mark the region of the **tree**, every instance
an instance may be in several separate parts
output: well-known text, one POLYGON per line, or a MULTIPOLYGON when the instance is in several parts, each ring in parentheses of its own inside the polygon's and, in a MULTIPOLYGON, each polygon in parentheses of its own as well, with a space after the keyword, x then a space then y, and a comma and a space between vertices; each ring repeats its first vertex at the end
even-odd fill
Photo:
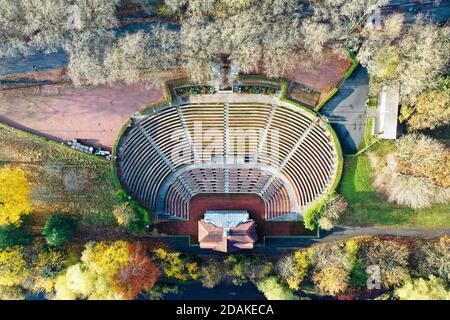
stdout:
POLYGON ((26 294, 25 290, 20 286, 0 286, 0 300, 25 300, 26 294))
POLYGON ((44 227, 43 232, 46 238, 48 244, 56 246, 61 245, 69 241, 75 231, 76 227, 76 221, 71 217, 64 214, 56 214, 49 217, 44 227))
POLYGON ((170 252, 162 248, 158 248, 153 251, 156 257, 160 262, 164 275, 170 278, 174 278, 181 281, 186 281, 191 279, 195 280, 200 277, 199 268, 197 263, 184 258, 183 257, 180 252, 170 252))
POLYGON ((351 251, 347 250, 347 247, 339 244, 328 245, 319 247, 316 254, 313 277, 313 281, 322 293, 334 295, 343 292, 348 286, 348 280, 350 271, 353 265, 353 255, 351 251))
POLYGON ((0 45, 0 56, 13 56, 19 54, 27 54, 37 50, 46 53, 52 53, 64 45, 70 45, 73 35, 86 30, 96 30, 101 33, 113 27, 116 23, 115 10, 118 0, 98 0, 94 1, 78 0, 74 1, 66 0, 57 1, 53 0, 42 1, 38 0, 0 0, 0 37, 3 41, 0 45))
POLYGON ((348 207, 348 203, 342 195, 336 195, 329 200, 326 204, 323 211, 322 215, 318 222, 318 224, 322 229, 327 230, 331 230, 336 224, 341 216, 346 212, 348 207))
POLYGON ((377 86, 393 83, 401 83, 400 98, 405 104, 414 105, 418 96, 428 89, 432 89, 438 85, 442 76, 446 73, 449 62, 447 53, 450 49, 449 29, 436 26, 419 16, 413 25, 403 25, 403 19, 397 15, 386 21, 384 31, 380 32, 372 29, 366 29, 364 33, 364 42, 358 54, 359 61, 369 70, 373 83, 377 86))
POLYGON ((381 279, 381 285, 386 288, 402 284, 409 276, 408 266, 409 250, 405 245, 391 241, 386 241, 371 238, 371 240, 366 242, 362 252, 364 253, 365 265, 368 266, 374 265, 380 267, 381 279))
POLYGON ((134 299, 138 294, 144 290, 150 290, 155 285, 160 273, 160 269, 150 258, 147 254, 144 246, 140 243, 133 243, 128 245, 128 261, 126 265, 120 267, 117 274, 114 277, 114 286, 118 292, 122 293, 125 299, 134 299))
POLYGON ((450 150, 442 143, 430 137, 420 134, 408 134, 397 140, 396 143, 395 155, 400 171, 406 174, 422 177, 427 177, 433 179, 434 182, 444 187, 450 187, 450 181, 448 178, 450 175, 450 150))
POLYGON ((72 41, 65 46, 65 49, 68 54, 69 60, 67 68, 68 75, 75 86, 80 86, 84 84, 98 85, 106 83, 106 75, 103 66, 103 57, 100 48, 108 47, 112 41, 112 33, 99 34, 94 31, 89 30, 74 35, 72 41))
POLYGON ((30 184, 26 176, 25 171, 18 167, 4 166, 6 167, 0 168, 0 226, 11 224, 18 226, 21 224, 21 216, 31 213, 31 204, 29 199, 30 191, 30 184))
POLYGON ((135 219, 135 213, 132 207, 127 203, 122 203, 114 206, 113 213, 113 214, 116 219, 118 224, 122 226, 128 227, 131 222, 135 219))
POLYGON ((68 263, 68 258, 65 252, 61 250, 56 250, 52 248, 44 248, 36 256, 33 262, 33 268, 31 269, 32 275, 31 280, 29 283, 29 288, 34 292, 44 292, 50 295, 52 294, 57 277, 63 273, 67 267, 68 263))
POLYGON ((297 298, 289 288, 279 283, 276 277, 272 276, 270 277, 264 278, 260 280, 256 283, 257 287, 265 296, 269 300, 296 300, 297 298))
POLYGON ((278 262, 277 266, 277 270, 279 275, 287 284, 290 289, 295 290, 299 290, 300 284, 307 275, 308 267, 307 257, 305 252, 300 251, 296 251, 293 255, 286 256, 281 258, 278 262))
POLYGON ((206 261, 206 262, 202 264, 201 270, 201 274, 202 276, 201 280, 203 287, 210 288, 212 288, 219 284, 222 280, 224 276, 224 271, 222 265, 216 260, 211 258, 206 261))
POLYGON ((434 275, 447 281, 450 281, 450 238, 447 236, 443 236, 436 242, 427 243, 422 246, 419 251, 417 256, 418 264, 418 269, 419 273, 422 277, 426 278, 431 275, 434 275))
POLYGON ((430 276, 429 280, 421 278, 413 280, 410 279, 405 282, 402 287, 395 289, 395 295, 401 300, 450 300, 450 291, 448 288, 448 283, 444 280, 438 278, 434 276, 430 276))
POLYGON ((348 282, 349 272, 342 268, 335 266, 327 267, 313 274, 313 280, 316 285, 322 293, 333 295, 340 293, 346 290, 348 286, 348 282))
POLYGON ((405 119, 409 130, 434 129, 439 126, 443 126, 450 123, 450 96, 448 91, 440 90, 431 90, 426 92, 418 98, 416 103, 410 112, 410 116, 405 119))
POLYGON ((388 2, 387 0, 370 0, 366 1, 354 0, 313 0, 311 3, 314 10, 314 14, 312 18, 315 22, 329 25, 330 34, 329 37, 335 42, 348 40, 353 37, 353 31, 361 25, 362 25, 368 16, 378 7, 380 7, 388 2))
POLYGON ((280 0, 256 1, 252 0, 232 1, 209 1, 196 0, 187 2, 179 1, 167 1, 166 3, 173 12, 179 12, 183 17, 181 36, 182 49, 181 56, 184 67, 195 81, 201 82, 211 78, 211 67, 215 64, 221 63, 222 58, 229 58, 230 62, 248 72, 253 71, 261 67, 261 71, 270 76, 280 76, 292 65, 293 60, 301 46, 301 34, 299 29, 300 17, 296 11, 298 4, 296 0, 280 0))
POLYGON ((61 275, 57 277, 55 285, 55 299, 60 300, 87 299, 95 300, 100 299, 116 300, 124 298, 123 294, 117 291, 114 287, 113 277, 118 273, 121 266, 124 266, 128 260, 128 254, 127 243, 123 241, 117 241, 110 244, 103 242, 94 243, 90 242, 86 245, 81 257, 81 262, 71 266, 61 275))
POLYGON ((23 252, 23 247, 18 247, 10 248, 0 251, 0 286, 21 286, 29 275, 29 269, 28 262, 25 260, 23 252))
POLYGON ((237 285, 241 285, 248 281, 252 281, 254 282, 266 277, 269 275, 272 269, 272 263, 268 261, 262 257, 258 256, 242 256, 230 255, 223 261, 227 267, 227 274, 232 277, 233 284, 237 285))
POLYGON ((19 245, 28 245, 31 241, 31 236, 26 233, 22 227, 18 227, 12 224, 0 227, 0 250, 19 245))
POLYGON ((410 134, 403 137, 396 142, 395 151, 386 155, 386 158, 381 161, 375 161, 377 168, 377 174, 373 182, 378 191, 387 195, 389 201, 416 209, 426 208, 437 203, 447 203, 450 199, 450 181, 448 177, 450 174, 449 164, 450 158, 448 149, 442 144, 435 140, 423 135, 410 134))

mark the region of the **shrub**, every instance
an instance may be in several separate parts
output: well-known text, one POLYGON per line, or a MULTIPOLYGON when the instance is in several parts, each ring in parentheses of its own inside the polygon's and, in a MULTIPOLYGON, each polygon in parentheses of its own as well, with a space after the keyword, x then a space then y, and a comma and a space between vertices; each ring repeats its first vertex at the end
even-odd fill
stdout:
POLYGON ((132 219, 129 223, 127 227, 127 229, 133 232, 141 233, 145 231, 150 224, 150 217, 148 212, 146 208, 145 208, 136 201, 131 199, 128 199, 128 203, 134 211, 135 215, 134 219, 132 219))
POLYGON ((349 285, 353 287, 365 287, 367 284, 368 275, 366 271, 365 266, 360 256, 359 257, 360 251, 360 245, 358 239, 350 239, 345 242, 345 250, 349 260, 351 264, 351 268, 349 274, 349 285))
POLYGON ((311 230, 313 230, 316 228, 321 217, 325 206, 327 202, 327 199, 321 199, 306 210, 304 217, 304 221, 305 227, 311 230))
POLYGON ((290 289, 283 285, 279 283, 276 277, 272 276, 273 277, 268 277, 260 280, 256 283, 257 287, 265 296, 269 300, 296 300, 297 298, 290 289))
POLYGON ((122 189, 116 192, 116 200, 120 203, 115 206, 113 213, 119 225, 123 225, 126 229, 132 232, 139 233, 144 233, 151 224, 149 211, 136 201, 127 195, 125 191, 122 189))
POLYGON ((418 265, 418 270, 420 275, 424 277, 428 277, 430 275, 434 275, 443 279, 450 282, 450 237, 445 236, 441 237, 439 241, 434 243, 428 243, 422 246, 419 251, 417 255, 418 265))
POLYGON ((179 87, 175 88, 175 94, 179 97, 189 97, 190 95, 205 94, 209 94, 213 93, 213 88, 209 86, 195 85, 191 85, 193 86, 189 86, 179 87))
POLYGON ((239 87, 239 91, 242 93, 259 94, 270 95, 274 95, 276 92, 277 88, 271 86, 259 85, 243 85, 239 87))
POLYGON ((351 269, 349 275, 349 282, 350 286, 355 287, 366 287, 367 284, 368 274, 366 271, 365 267, 361 260, 356 260, 351 269))
POLYGON ((1 227, 0 228, 0 250, 19 245, 28 245, 31 241, 31 236, 26 233, 22 227, 17 227, 11 224, 1 227))
POLYGON ((56 214, 51 216, 50 216, 45 225, 43 230, 43 234, 45 235, 47 243, 56 246, 61 245, 69 241, 75 231, 76 227, 76 221, 72 217, 62 214, 56 214))
POLYGON ((115 195, 117 201, 120 203, 126 202, 128 198, 126 193, 125 191, 121 189, 122 190, 118 190, 115 195))
POLYGON ((401 300, 450 300, 450 291, 448 288, 448 283, 444 280, 430 275, 429 281, 422 278, 413 280, 409 279, 405 282, 403 286, 395 290, 395 295, 401 300))

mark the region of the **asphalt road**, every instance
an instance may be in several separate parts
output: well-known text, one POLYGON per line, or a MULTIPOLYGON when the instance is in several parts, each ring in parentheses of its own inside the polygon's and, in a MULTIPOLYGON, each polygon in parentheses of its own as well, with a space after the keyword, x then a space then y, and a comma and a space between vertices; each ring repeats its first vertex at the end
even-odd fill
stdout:
POLYGON ((367 100, 369 90, 368 83, 369 79, 366 69, 358 66, 351 76, 343 84, 336 95, 321 109, 320 113, 328 118, 339 137, 343 148, 344 154, 352 154, 356 152, 358 147, 364 140, 364 130, 367 112, 367 108, 365 104, 367 100))

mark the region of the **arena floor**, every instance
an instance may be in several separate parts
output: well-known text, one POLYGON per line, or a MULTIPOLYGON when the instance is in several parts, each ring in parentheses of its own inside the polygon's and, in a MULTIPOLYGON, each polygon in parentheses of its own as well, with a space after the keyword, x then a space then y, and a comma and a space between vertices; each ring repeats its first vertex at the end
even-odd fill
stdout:
POLYGON ((256 221, 256 225, 258 236, 258 242, 263 242, 264 236, 294 236, 315 235, 316 231, 311 231, 305 228, 302 223, 297 222, 281 221, 277 222, 264 220, 264 202, 262 198, 255 194, 200 194, 191 199, 190 206, 190 221, 168 221, 158 223, 157 228, 160 233, 164 233, 170 235, 187 235, 191 236, 191 243, 197 243, 198 225, 198 220, 202 219, 204 214, 208 210, 245 210, 249 212, 251 218, 256 221))

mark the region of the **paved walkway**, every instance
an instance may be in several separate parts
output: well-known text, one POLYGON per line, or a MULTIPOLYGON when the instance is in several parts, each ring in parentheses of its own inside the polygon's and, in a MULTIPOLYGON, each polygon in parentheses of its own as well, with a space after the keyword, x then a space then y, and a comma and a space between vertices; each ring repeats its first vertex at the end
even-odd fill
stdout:
POLYGON ((356 153, 358 147, 364 140, 364 131, 366 120, 367 108, 365 104, 367 100, 369 91, 368 84, 368 75, 366 70, 359 65, 354 73, 343 84, 337 93, 320 111, 321 114, 327 117, 338 135, 340 139, 343 150, 345 154, 351 154, 356 153))
POLYGON ((266 247, 258 250, 268 251, 267 250, 276 252, 302 247, 307 247, 317 243, 323 243, 342 240, 348 238, 365 235, 386 236, 411 237, 415 238, 426 239, 437 238, 446 235, 450 235, 450 228, 402 228, 380 227, 364 227, 338 226, 330 232, 322 231, 320 239, 299 239, 291 238, 269 239, 266 243, 266 247))
POLYGON ((360 227, 344 226, 340 226, 335 228, 332 232, 322 232, 321 240, 319 239, 320 242, 333 241, 350 237, 362 235, 386 235, 408 237, 425 238, 433 238, 440 237, 446 235, 450 235, 450 228, 403 228, 381 227, 360 227))
POLYGON ((17 128, 56 140, 70 140, 74 138, 83 139, 91 145, 111 148, 119 130, 131 114, 148 104, 160 100, 163 96, 162 90, 158 88, 147 88, 144 84, 124 85, 118 84, 111 86, 101 86, 93 87, 89 86, 78 88, 71 86, 61 87, 49 85, 44 87, 50 92, 40 95, 25 95, 20 92, 15 95, 11 94, 2 96, 0 106, 0 121, 17 128))

